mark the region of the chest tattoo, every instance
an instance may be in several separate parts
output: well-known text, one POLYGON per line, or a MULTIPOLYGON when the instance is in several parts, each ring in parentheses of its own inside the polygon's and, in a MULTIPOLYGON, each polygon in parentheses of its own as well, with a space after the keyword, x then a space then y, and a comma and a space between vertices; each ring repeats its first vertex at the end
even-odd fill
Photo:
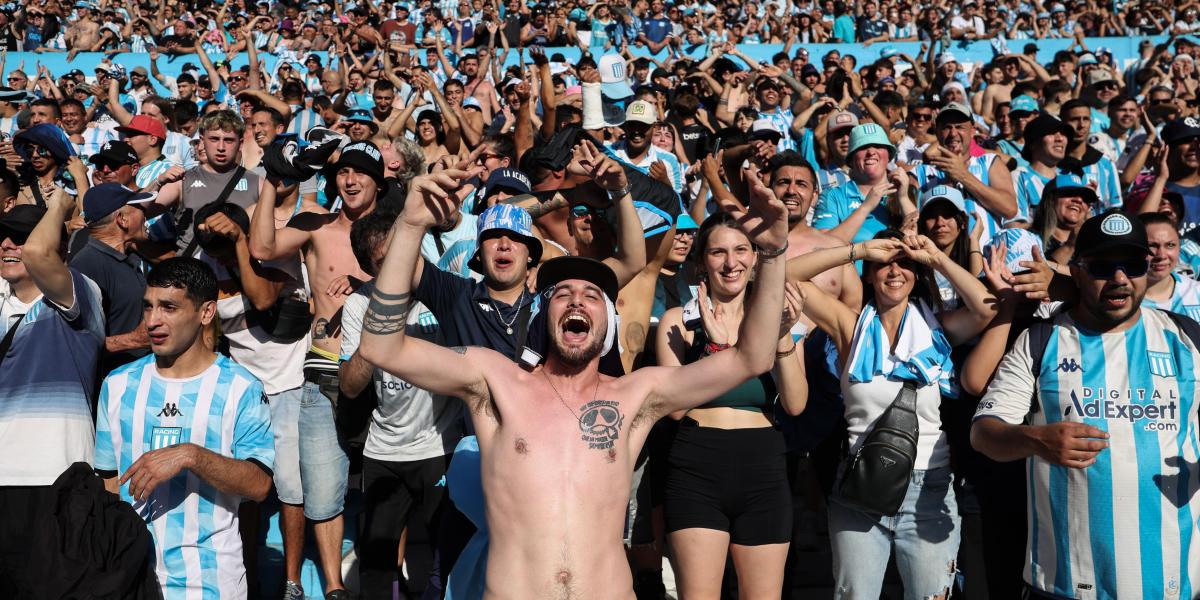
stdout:
MULTIPOLYGON (((593 400, 580 407, 578 420, 582 435, 581 439, 588 444, 589 449, 609 450, 613 448, 623 425, 624 416, 620 411, 618 402, 605 400, 593 400)), ((615 460, 615 456, 610 454, 611 462, 615 460)))

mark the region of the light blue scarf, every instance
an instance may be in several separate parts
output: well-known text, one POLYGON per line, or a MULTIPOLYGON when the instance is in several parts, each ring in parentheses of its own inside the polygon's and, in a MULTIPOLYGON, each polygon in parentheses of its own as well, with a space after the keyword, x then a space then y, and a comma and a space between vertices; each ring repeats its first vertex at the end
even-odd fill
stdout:
POLYGON ((943 395, 958 398, 958 389, 953 377, 954 371, 951 355, 951 346, 930 308, 922 302, 908 302, 898 333, 899 338, 894 353, 889 351, 890 343, 873 301, 864 306, 856 325, 848 367, 848 377, 851 382, 866 383, 881 375, 891 381, 912 381, 921 386, 938 384, 943 395))

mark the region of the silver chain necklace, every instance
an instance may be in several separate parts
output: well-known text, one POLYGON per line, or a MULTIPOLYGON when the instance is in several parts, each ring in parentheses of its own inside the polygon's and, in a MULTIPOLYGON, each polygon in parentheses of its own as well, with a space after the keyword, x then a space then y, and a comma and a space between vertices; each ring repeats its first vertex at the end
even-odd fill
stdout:
MULTIPOLYGON (((566 404, 564 399, 546 373, 544 366, 541 373, 548 383, 561 403, 576 420, 580 420, 580 417, 566 404)), ((595 401, 598 391, 600 380, 599 374, 597 376, 597 381, 593 393, 592 401, 595 401)))
POLYGON ((520 307, 522 306, 525 294, 523 289, 517 302, 514 306, 517 308, 511 320, 507 322, 504 321, 500 310, 495 303, 494 300, 489 297, 489 303, 497 315, 498 320, 506 327, 506 333, 510 335, 513 333, 512 326, 520 315, 520 307))

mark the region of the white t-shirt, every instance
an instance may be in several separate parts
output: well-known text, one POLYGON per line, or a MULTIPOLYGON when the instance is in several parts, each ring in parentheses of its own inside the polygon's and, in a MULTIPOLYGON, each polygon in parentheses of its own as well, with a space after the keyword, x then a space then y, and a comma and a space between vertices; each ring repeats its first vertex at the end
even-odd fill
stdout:
MULTIPOLYGON (((458 399, 430 393, 377 368, 372 377, 379 403, 373 412, 363 455, 376 460, 399 462, 423 460, 451 454, 462 435, 462 404, 458 399)), ((341 361, 349 361, 359 347, 362 324, 373 285, 368 283, 346 299, 342 314, 341 361)), ((405 335, 442 345, 440 330, 432 313, 418 303, 410 313, 405 335)))

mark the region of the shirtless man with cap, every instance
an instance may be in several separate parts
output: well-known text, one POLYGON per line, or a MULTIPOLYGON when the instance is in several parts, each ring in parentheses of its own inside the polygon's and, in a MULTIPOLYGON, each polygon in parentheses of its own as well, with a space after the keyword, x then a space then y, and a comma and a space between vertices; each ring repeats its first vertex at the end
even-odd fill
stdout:
POLYGON ((413 305, 412 280, 423 233, 457 207, 454 192, 468 173, 447 170, 413 179, 403 213, 394 225, 392 241, 364 319, 361 353, 366 360, 420 388, 462 398, 470 409, 480 448, 490 540, 485 598, 634 598, 631 574, 621 542, 633 464, 653 423, 664 414, 700 405, 772 367, 783 303, 784 257, 787 241, 786 209, 761 182, 754 186, 750 212, 741 216, 743 228, 760 249, 757 278, 735 346, 683 367, 647 367, 616 379, 598 374, 598 362, 609 331, 618 284, 610 268, 588 258, 558 257, 539 267, 538 286, 545 295, 550 348, 544 365, 527 372, 505 356, 485 348, 446 348, 404 336, 404 324, 413 305))

